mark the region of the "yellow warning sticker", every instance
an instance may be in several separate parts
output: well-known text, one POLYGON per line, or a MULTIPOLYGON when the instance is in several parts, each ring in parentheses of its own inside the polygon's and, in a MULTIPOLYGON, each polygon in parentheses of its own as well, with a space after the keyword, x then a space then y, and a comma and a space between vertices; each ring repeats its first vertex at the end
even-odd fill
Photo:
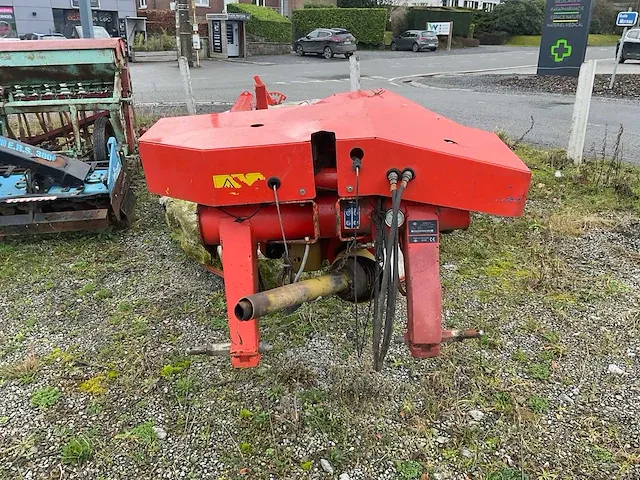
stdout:
POLYGON ((214 188, 218 189, 222 188, 233 189, 239 189, 246 185, 247 186, 252 186, 256 181, 265 180, 264 175, 255 171, 254 173, 238 174, 234 174, 214 175, 213 180, 214 188))

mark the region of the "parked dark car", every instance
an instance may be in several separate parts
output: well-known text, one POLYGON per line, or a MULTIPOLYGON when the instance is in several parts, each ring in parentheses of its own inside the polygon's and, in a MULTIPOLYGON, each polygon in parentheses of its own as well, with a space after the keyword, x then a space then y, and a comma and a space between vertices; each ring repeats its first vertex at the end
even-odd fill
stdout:
POLYGON ((434 31, 424 30, 407 30, 397 37, 393 38, 391 44, 391 50, 411 50, 415 52, 426 50, 435 51, 438 47, 438 39, 436 34, 434 31))
POLYGON ((330 59, 336 54, 341 54, 348 58, 356 51, 356 38, 345 29, 341 28, 319 28, 314 30, 304 37, 297 40, 294 46, 295 52, 301 56, 305 54, 310 53, 321 55, 326 59, 330 59))
MULTIPOLYGON (((624 43, 622 53, 619 62, 622 63, 629 59, 640 60, 640 28, 629 29, 624 39, 624 43)), ((620 46, 620 40, 618 40, 616 51, 616 59, 620 46)))
POLYGON ((66 39, 63 35, 59 33, 50 33, 46 34, 42 33, 29 33, 19 37, 23 40, 43 40, 62 39, 66 39))

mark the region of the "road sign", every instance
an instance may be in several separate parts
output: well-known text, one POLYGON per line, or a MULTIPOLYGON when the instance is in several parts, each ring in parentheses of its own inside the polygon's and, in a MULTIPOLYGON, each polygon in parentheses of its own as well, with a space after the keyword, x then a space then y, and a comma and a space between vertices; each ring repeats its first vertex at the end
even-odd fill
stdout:
POLYGON ((434 31, 438 35, 450 35, 451 31, 451 22, 427 22, 427 30, 434 31))
POLYGON ((547 75, 578 76, 580 67, 584 60, 591 18, 593 0, 547 0, 537 70, 538 75, 547 75))
POLYGON ((625 12, 619 12, 617 16, 616 25, 619 27, 632 27, 636 24, 638 17, 638 12, 627 11, 625 12))

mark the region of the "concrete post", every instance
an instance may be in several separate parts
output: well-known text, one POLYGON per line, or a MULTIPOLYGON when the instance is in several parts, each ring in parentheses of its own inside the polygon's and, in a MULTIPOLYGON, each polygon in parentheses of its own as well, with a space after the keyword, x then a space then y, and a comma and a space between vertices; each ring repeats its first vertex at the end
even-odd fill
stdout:
POLYGON ((356 55, 352 55, 349 57, 350 77, 350 91, 356 91, 360 90, 360 66, 359 57, 356 55))
POLYGON ((83 38, 94 38, 93 19, 90 0, 79 0, 79 6, 83 38))
POLYGON ((185 89, 187 109, 190 115, 196 115, 196 108, 193 93, 188 59, 181 55, 178 59, 179 66, 184 88, 185 89))
POLYGON ((580 165, 583 159, 583 155, 589 112, 596 69, 597 60, 591 60, 582 64, 579 75, 571 123, 571 127, 568 147, 567 152, 568 158, 574 161, 574 165, 580 165))

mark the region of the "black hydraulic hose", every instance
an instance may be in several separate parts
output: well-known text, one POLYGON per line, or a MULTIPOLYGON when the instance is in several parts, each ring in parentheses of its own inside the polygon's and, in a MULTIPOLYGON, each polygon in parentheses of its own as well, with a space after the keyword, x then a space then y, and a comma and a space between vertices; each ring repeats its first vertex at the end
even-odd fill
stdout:
POLYGON ((395 317, 396 304, 399 281, 399 270, 398 266, 399 254, 399 235, 398 216, 403 192, 405 185, 401 184, 396 193, 392 208, 393 216, 391 230, 391 235, 392 241, 388 242, 387 251, 388 262, 391 269, 391 259, 393 259, 393 276, 389 281, 387 288, 387 303, 385 315, 385 321, 380 358, 380 365, 387 354, 393 334, 393 325, 395 317))
MULTIPOLYGON (((374 306, 373 339, 374 369, 378 371, 380 370, 382 362, 380 355, 381 351, 380 346, 382 330, 382 321, 384 308, 386 304, 386 297, 388 284, 388 280, 390 272, 390 261, 388 257, 388 253, 389 251, 387 247, 393 234, 393 229, 390 236, 387 239, 387 245, 384 245, 384 251, 387 252, 387 258, 383 258, 384 264, 382 278, 378 294, 374 306)), ((397 190, 392 190, 392 203, 395 202, 397 190)))
MULTIPOLYGON (((367 323, 363 326, 362 337, 359 348, 361 352, 365 342, 367 324, 371 313, 371 302, 373 299, 373 309, 372 328, 375 332, 376 326, 376 313, 378 309, 379 296, 381 288, 381 270, 380 261, 384 259, 385 230, 384 225, 384 202, 383 198, 378 198, 374 210, 374 223, 376 228, 375 245, 375 264, 373 288, 371 293, 371 297, 369 301, 369 309, 367 315, 367 323)), ((374 346, 374 352, 376 351, 374 346)))

